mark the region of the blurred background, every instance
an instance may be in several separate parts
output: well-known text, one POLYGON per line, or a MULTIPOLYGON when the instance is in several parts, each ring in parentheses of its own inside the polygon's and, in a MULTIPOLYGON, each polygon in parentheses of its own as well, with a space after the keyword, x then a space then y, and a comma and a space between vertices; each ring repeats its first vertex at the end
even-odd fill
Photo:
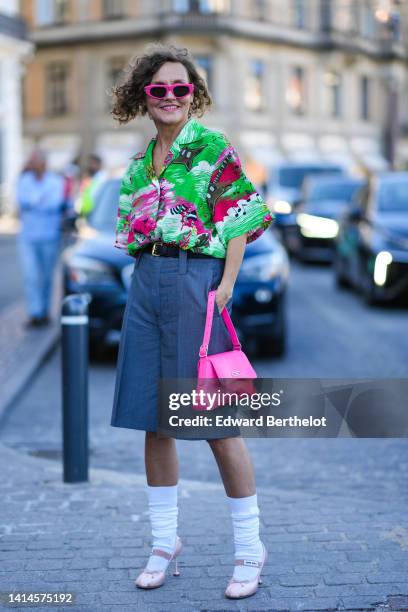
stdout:
POLYGON ((148 118, 117 129, 111 118, 109 89, 125 77, 123 70, 149 41, 160 40, 189 47, 207 80, 214 99, 214 110, 205 117, 205 124, 226 131, 237 145, 253 179, 259 182, 265 181, 269 166, 280 160, 329 159, 354 168, 384 170, 390 166, 404 168, 408 163, 407 55, 408 3, 393 0, 162 0, 11 0, 1 2, 2 67, 1 82, 2 99, 1 106, 2 159, 0 179, 3 186, 2 210, 12 206, 6 191, 34 143, 47 152, 49 165, 59 171, 79 156, 83 163, 89 153, 99 153, 108 169, 121 169, 129 155, 143 147, 152 130, 148 118))
POLYGON ((155 130, 147 117, 118 127, 111 116, 111 87, 124 81, 129 64, 150 42, 163 41, 190 49, 212 93, 214 108, 200 120, 209 127, 224 131, 239 151, 245 170, 276 216, 274 226, 247 248, 234 291, 233 319, 247 351, 253 355, 263 376, 407 376, 407 365, 404 329, 407 323, 408 259, 408 3, 395 0, 4 0, 0 2, 0 249, 2 260, 0 294, 3 336, 3 379, 15 376, 16 345, 23 354, 34 354, 44 337, 44 347, 58 346, 59 310, 63 295, 85 292, 89 300, 91 358, 107 355, 112 377, 133 260, 113 246, 120 177, 132 155, 144 149, 155 130), (40 149, 47 172, 64 184, 61 211, 62 242, 59 247, 52 291, 53 315, 27 322, 31 257, 25 244, 18 250, 18 237, 21 232, 21 202, 31 190, 26 182, 17 197, 17 183, 39 165, 30 155, 40 149))
MULTIPOLYGON (((118 591, 129 589, 127 574, 142 558, 115 559, 107 545, 95 559, 61 559, 82 553, 73 550, 82 538, 84 548, 110 535, 113 541, 124 525, 123 490, 114 486, 128 482, 129 513, 139 512, 130 539, 143 532, 144 431, 110 427, 118 343, 134 260, 113 246, 121 174, 134 154, 144 149, 155 129, 147 117, 119 127, 110 115, 112 86, 124 81, 129 61, 156 40, 189 48, 209 86, 215 105, 200 121, 212 128, 224 131, 237 148, 245 170, 275 215, 274 225, 248 247, 233 291, 232 321, 260 378, 370 379, 408 377, 408 0, 9 0, 0 0, 0 453, 5 472, 4 513, 0 526, 10 579, 7 585, 38 591, 38 579, 60 581, 65 592, 68 568, 80 568, 76 590, 100 579, 80 600, 92 609, 102 609, 98 593, 109 587, 116 599, 118 591), (56 501, 49 502, 58 466, 43 458, 62 461, 61 301, 67 294, 85 294, 89 312, 89 453, 93 467, 111 471, 105 493, 92 484, 92 493, 56 489, 56 501), (47 556, 35 539, 44 537, 69 551, 47 556), (6 539, 16 533, 20 542, 8 548, 6 539), (57 543, 73 533, 75 545, 57 543), (37 470, 46 465, 51 474, 38 476, 37 470)), ((274 576, 272 592, 282 597, 280 609, 370 609, 391 594, 408 594, 406 497, 407 447, 398 423, 382 418, 389 407, 372 402, 361 417, 381 439, 357 439, 359 432, 350 428, 341 439, 298 439, 248 439, 257 473, 257 485, 270 495, 262 518, 274 551, 274 570, 289 567, 289 581, 274 576), (302 595, 302 602, 292 608, 295 593, 302 595), (337 579, 338 572, 349 572, 350 580, 337 579), (314 572, 302 582, 300 573, 314 572)), ((182 478, 200 482, 188 503, 192 521, 185 534, 197 534, 197 552, 224 553, 225 534, 203 544, 214 525, 225 530, 219 512, 222 505, 207 494, 203 483, 219 483, 219 474, 205 441, 195 441, 193 462, 190 441, 177 441, 182 478), (203 486, 203 503, 195 496, 203 486), (203 532, 197 531, 197 513, 203 532)), ((202 599, 201 608, 210 609, 202 579, 190 591, 202 599)), ((204 569, 193 567, 192 580, 204 569)))

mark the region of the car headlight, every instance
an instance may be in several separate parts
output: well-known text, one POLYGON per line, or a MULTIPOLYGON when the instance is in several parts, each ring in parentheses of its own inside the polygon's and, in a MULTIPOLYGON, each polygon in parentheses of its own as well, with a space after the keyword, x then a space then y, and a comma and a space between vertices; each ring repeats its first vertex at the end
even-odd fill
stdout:
POLYGON ((282 248, 271 253, 259 255, 255 255, 247 258, 243 261, 238 276, 239 280, 262 281, 266 282, 278 276, 281 276, 286 279, 289 273, 289 262, 285 250, 282 248))
POLYGON ((312 215, 305 213, 299 213, 296 218, 301 233, 306 237, 329 238, 333 238, 337 236, 338 232, 338 222, 335 220, 323 217, 312 215))
POLYGON ((271 211, 271 212, 281 214, 290 214, 292 211, 292 205, 288 202, 289 201, 272 198, 271 197, 268 201, 268 206, 271 211))
POLYGON ((83 285, 93 284, 102 285, 109 285, 116 284, 117 282, 111 269, 104 263, 90 258, 78 256, 74 256, 70 260, 66 262, 69 279, 76 284, 83 285))
POLYGON ((382 251, 377 254, 375 259, 374 274, 374 281, 377 286, 381 286, 385 285, 386 280, 387 276, 387 270, 388 266, 392 263, 393 258, 391 253, 387 251, 382 251))

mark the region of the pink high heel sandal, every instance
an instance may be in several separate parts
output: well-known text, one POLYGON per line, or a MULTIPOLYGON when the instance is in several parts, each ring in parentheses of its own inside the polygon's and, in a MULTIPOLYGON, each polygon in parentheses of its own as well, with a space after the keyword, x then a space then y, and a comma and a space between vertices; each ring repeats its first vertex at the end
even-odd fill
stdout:
POLYGON ((230 579, 225 592, 225 597, 236 599, 248 597, 256 593, 259 584, 263 584, 260 577, 262 570, 267 559, 267 551, 262 541, 263 550, 264 552, 262 561, 257 561, 241 559, 235 559, 235 565, 249 565, 253 567, 259 567, 259 571, 253 580, 248 580, 238 581, 232 578, 230 579))
POLYGON ((183 547, 181 540, 178 535, 174 552, 171 554, 159 549, 153 549, 151 554, 163 557, 169 560, 169 564, 165 570, 150 570, 144 569, 139 575, 135 581, 135 586, 146 589, 156 588, 162 586, 165 581, 166 573, 171 561, 175 562, 175 568, 173 572, 174 577, 180 575, 178 568, 177 557, 180 553, 183 547))

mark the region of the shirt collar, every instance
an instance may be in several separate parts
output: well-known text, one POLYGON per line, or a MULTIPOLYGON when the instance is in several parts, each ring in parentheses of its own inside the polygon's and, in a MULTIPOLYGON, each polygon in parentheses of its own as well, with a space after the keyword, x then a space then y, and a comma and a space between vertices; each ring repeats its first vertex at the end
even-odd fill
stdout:
MULTIPOLYGON (((190 118, 185 124, 173 142, 170 148, 164 163, 164 168, 166 168, 174 157, 176 157, 184 145, 189 144, 199 139, 200 135, 204 128, 195 118, 190 118)), ((148 172, 149 176, 154 176, 154 172, 152 160, 153 149, 157 139, 157 134, 149 143, 146 150, 144 158, 145 167, 148 172)))

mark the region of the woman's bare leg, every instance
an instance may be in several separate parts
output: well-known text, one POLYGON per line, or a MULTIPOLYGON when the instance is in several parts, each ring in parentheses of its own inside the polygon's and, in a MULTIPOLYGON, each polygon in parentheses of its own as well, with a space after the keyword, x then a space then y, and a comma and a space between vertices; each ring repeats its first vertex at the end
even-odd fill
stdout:
MULTIPOLYGON (((218 465, 227 496, 231 514, 234 538, 235 559, 245 559, 259 564, 263 557, 263 545, 259 536, 259 509, 257 501, 255 478, 252 461, 244 440, 240 437, 228 438, 208 441, 218 465)), ((239 598, 254 594, 258 586, 259 574, 259 566, 246 564, 234 565, 233 580, 228 583, 225 595, 231 598, 239 598)))
POLYGON ((178 459, 176 449, 175 440, 166 436, 159 436, 154 432, 146 432, 145 441, 145 462, 147 481, 146 491, 148 499, 149 513, 152 532, 152 549, 157 548, 168 556, 159 555, 152 552, 145 568, 136 579, 136 585, 142 588, 153 588, 159 586, 163 583, 170 557, 176 550, 177 542, 177 530, 178 508, 177 503, 178 485, 178 459))
POLYGON ((240 437, 222 438, 208 441, 217 463, 227 496, 232 497, 245 497, 256 494, 256 485, 252 461, 244 439, 240 437))
POLYGON ((148 485, 153 486, 172 486, 178 484, 179 472, 179 466, 175 439, 170 437, 162 436, 158 437, 156 432, 146 432, 145 443, 145 462, 147 481, 148 485))

